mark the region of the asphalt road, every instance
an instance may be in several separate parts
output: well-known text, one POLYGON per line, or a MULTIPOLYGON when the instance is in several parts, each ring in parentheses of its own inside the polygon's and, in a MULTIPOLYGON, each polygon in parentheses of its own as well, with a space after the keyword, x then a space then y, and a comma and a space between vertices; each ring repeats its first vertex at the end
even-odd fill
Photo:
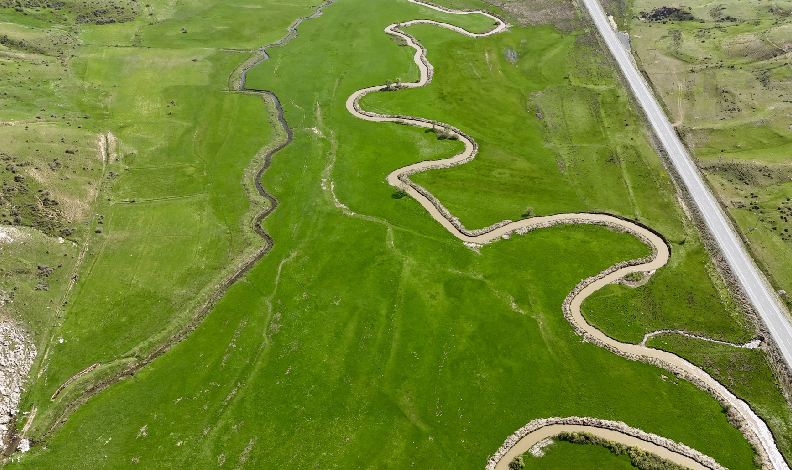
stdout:
POLYGON ((746 294, 766 325, 771 336, 779 347, 788 366, 792 369, 792 324, 771 288, 750 258, 741 241, 732 230, 719 205, 703 181, 686 150, 635 64, 630 54, 621 43, 597 0, 583 0, 602 37, 616 60, 668 155, 670 160, 696 204, 732 270, 746 294))

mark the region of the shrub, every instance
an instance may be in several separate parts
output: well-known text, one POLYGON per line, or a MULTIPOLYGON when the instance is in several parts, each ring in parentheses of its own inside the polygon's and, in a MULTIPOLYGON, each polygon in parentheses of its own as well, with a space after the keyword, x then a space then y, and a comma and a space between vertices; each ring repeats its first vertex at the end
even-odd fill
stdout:
POLYGON ((47 277, 54 272, 55 268, 50 267, 46 265, 42 265, 40 264, 37 266, 38 270, 38 276, 41 277, 47 277))
POLYGON ((675 463, 643 449, 633 446, 628 446, 621 443, 596 436, 588 432, 570 432, 564 431, 557 436, 557 439, 572 443, 598 445, 606 448, 616 455, 628 454, 631 460, 632 465, 642 470, 684 470, 688 468, 675 463))
POLYGON ((524 460, 522 455, 518 455, 516 458, 509 463, 509 469, 512 470, 520 470, 524 468, 525 466, 524 460))
POLYGON ((640 281, 643 277, 642 273, 636 272, 632 272, 623 277, 625 278, 624 279, 631 282, 636 282, 640 281))
POLYGON ((391 36, 391 40, 399 46, 406 46, 409 44, 408 43, 405 39, 400 36, 391 36))

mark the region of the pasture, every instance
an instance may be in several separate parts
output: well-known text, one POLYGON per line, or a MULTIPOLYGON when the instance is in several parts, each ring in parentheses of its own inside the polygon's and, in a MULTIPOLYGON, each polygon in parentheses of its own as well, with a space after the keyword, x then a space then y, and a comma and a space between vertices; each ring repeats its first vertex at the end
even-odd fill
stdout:
MULTIPOLYGON (((458 243, 411 198, 396 198, 384 178, 391 170, 418 160, 448 157, 462 146, 410 127, 362 122, 345 111, 344 100, 357 89, 395 79, 414 80, 417 75, 411 52, 382 33, 389 23, 429 17, 480 31, 490 26, 479 18, 447 15, 399 0, 382 3, 341 0, 300 26, 299 35, 246 75, 248 88, 274 91, 282 104, 295 141, 276 155, 261 182, 281 203, 263 225, 276 241, 272 250, 218 301, 194 332, 152 363, 83 403, 83 391, 147 356, 183 326, 215 285, 261 242, 249 234, 252 205, 243 185, 249 162, 272 140, 272 107, 259 97, 227 91, 228 78, 256 47, 279 40, 293 19, 311 14, 310 5, 260 5, 152 2, 152 14, 132 22, 82 26, 80 45, 66 67, 69 85, 81 90, 71 108, 91 115, 79 123, 86 132, 115 134, 120 142, 96 206, 105 230, 90 237, 87 258, 58 330, 66 341, 51 346, 48 367, 24 398, 22 410, 39 409, 28 436, 42 444, 7 468, 172 467, 208 468, 222 465, 287 468, 320 467, 479 468, 511 432, 536 417, 582 415, 617 420, 688 444, 733 469, 754 468, 753 450, 711 396, 653 366, 625 360, 576 336, 561 312, 561 302, 579 281, 617 262, 645 256, 648 249, 632 236, 593 226, 565 226, 541 230, 473 250, 458 243), (52 402, 49 397, 65 380, 94 363, 102 365, 69 386, 52 402), (47 432, 70 403, 81 404, 62 426, 47 432)), ((584 211, 613 213, 646 224, 664 235, 672 247, 672 263, 644 287, 600 293, 607 307, 642 295, 658 304, 651 320, 626 322, 611 333, 631 338, 657 326, 694 328, 701 333, 732 340, 752 337, 754 330, 706 266, 707 256, 692 226, 685 221, 671 182, 616 77, 597 53, 599 45, 583 31, 560 32, 548 27, 518 28, 485 39, 471 39, 437 27, 417 26, 409 29, 427 47, 437 75, 427 88, 375 94, 362 101, 364 109, 422 116, 455 125, 480 142, 480 156, 465 166, 415 176, 471 229, 531 214, 584 211), (705 316, 692 307, 680 311, 691 296, 708 310, 705 316)), ((3 10, 4 19, 33 22, 36 16, 3 10)), ((606 332, 606 321, 587 313, 606 332)))

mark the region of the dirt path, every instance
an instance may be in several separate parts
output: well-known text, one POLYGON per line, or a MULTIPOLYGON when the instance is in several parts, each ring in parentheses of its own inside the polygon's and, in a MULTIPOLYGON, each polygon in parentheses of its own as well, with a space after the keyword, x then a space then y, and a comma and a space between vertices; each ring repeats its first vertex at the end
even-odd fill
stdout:
MULTIPOLYGON (((688 380, 709 393, 736 412, 743 424, 740 429, 757 450, 764 463, 771 468, 788 469, 765 422, 755 414, 751 408, 704 371, 691 363, 673 354, 641 345, 622 343, 611 338, 586 322, 581 312, 581 306, 585 299, 601 288, 617 281, 632 272, 652 272, 664 266, 669 261, 669 249, 662 237, 646 227, 608 214, 588 213, 573 213, 529 218, 514 222, 509 220, 479 230, 468 230, 428 191, 410 180, 410 175, 432 169, 447 168, 463 164, 473 159, 478 151, 476 142, 458 129, 444 125, 454 137, 464 143, 465 148, 461 153, 446 159, 419 162, 393 171, 386 177, 390 184, 406 192, 421 204, 431 216, 457 238, 470 245, 486 244, 537 229, 563 224, 589 224, 604 225, 614 230, 633 234, 652 249, 652 254, 644 259, 628 261, 614 265, 596 276, 584 280, 568 295, 563 304, 563 312, 576 331, 587 340, 626 358, 652 363, 688 380)), ((492 18, 498 24, 491 30, 481 34, 471 33, 458 27, 429 20, 417 20, 393 24, 385 28, 385 33, 403 38, 415 51, 414 60, 421 72, 418 82, 400 83, 401 88, 415 88, 425 86, 432 81, 433 68, 426 58, 426 49, 402 29, 415 24, 431 24, 452 30, 470 37, 484 37, 504 31, 509 27, 502 19, 484 11, 456 11, 414 0, 408 1, 449 13, 463 14, 478 13, 492 18)), ((436 124, 423 118, 398 115, 384 115, 361 110, 359 100, 368 93, 386 90, 386 84, 358 90, 347 99, 346 107, 355 117, 374 122, 394 122, 422 128, 431 128, 436 124)), ((533 434, 525 435, 522 429, 507 439, 504 445, 489 462, 487 469, 505 468, 498 463, 502 460, 506 466, 515 452, 510 452, 515 446, 528 448, 533 434)), ((670 441, 659 445, 667 450, 665 457, 688 467, 690 456, 680 452, 670 441)), ((615 429, 608 438, 631 445, 635 436, 615 429)), ((704 468, 721 468, 709 458, 710 464, 699 461, 704 468)), ((560 423, 557 432, 573 429, 571 424, 560 423)), ((641 447, 648 448, 648 442, 644 442, 641 447)))

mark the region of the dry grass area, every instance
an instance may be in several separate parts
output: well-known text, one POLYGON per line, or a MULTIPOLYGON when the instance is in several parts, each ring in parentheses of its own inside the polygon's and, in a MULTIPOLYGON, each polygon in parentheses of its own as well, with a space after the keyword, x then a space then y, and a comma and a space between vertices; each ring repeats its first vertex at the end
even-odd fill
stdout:
POLYGON ((726 1, 717 3, 691 2, 675 12, 657 0, 636 0, 632 8, 632 18, 622 16, 621 23, 629 26, 633 51, 640 66, 646 73, 673 122, 707 175, 710 183, 726 204, 758 260, 778 290, 792 291, 792 238, 789 233, 787 199, 792 197, 789 175, 792 171, 792 45, 792 2, 726 1))
POLYGON ((722 145, 725 137, 734 133, 718 131, 737 129, 749 139, 753 133, 752 128, 759 128, 776 141, 732 148, 732 152, 744 152, 750 148, 763 150, 792 141, 792 117, 792 69, 789 64, 792 21, 792 2, 767 4, 760 1, 688 4, 685 13, 693 19, 686 21, 668 19, 649 21, 650 13, 666 5, 656 0, 638 0, 633 7, 634 18, 630 21, 630 32, 635 54, 664 102, 673 120, 677 120, 700 158, 730 150, 722 145))
POLYGON ((73 126, 69 127, 47 122, 33 122, 0 127, 0 181, 0 223, 7 225, 19 225, 37 228, 53 236, 70 236, 76 224, 87 222, 89 215, 89 205, 95 196, 102 173, 102 158, 95 135, 73 126))
POLYGON ((61 0, 57 1, 41 0, 0 0, 0 8, 12 9, 17 12, 45 21, 81 24, 95 24, 99 25, 130 22, 143 12, 149 9, 150 3, 144 8, 142 3, 135 0, 61 0))
POLYGON ((575 4, 570 0, 484 0, 489 4, 500 7, 505 12, 514 17, 524 26, 528 25, 535 26, 551 25, 562 31, 571 31, 580 26, 578 13, 576 11, 575 4))
POLYGON ((41 29, 10 23, 0 22, 0 43, 4 50, 41 54, 65 60, 69 57, 78 43, 76 36, 64 28, 41 29))

